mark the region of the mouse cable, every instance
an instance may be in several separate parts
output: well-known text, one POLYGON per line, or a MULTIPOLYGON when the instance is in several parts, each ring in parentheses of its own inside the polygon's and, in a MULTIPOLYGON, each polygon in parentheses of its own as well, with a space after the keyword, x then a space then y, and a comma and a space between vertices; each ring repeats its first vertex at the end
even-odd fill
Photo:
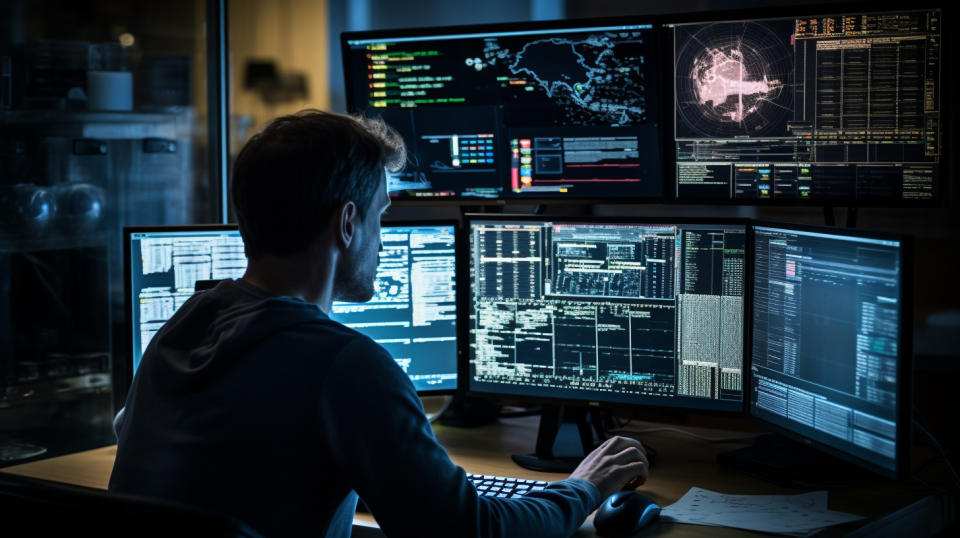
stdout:
POLYGON ((609 431, 613 433, 646 434, 665 432, 680 434, 707 443, 737 443, 753 441, 759 436, 764 434, 753 434, 745 436, 713 437, 703 436, 683 429, 670 427, 656 427, 658 428, 637 429, 617 428, 609 431))

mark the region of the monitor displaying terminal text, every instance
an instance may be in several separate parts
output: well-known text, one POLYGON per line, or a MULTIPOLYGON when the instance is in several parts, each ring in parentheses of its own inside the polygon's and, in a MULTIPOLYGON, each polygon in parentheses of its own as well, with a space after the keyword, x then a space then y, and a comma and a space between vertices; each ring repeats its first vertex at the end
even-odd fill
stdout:
POLYGON ((469 389, 474 392, 618 404, 650 405, 734 411, 742 410, 746 225, 742 223, 690 222, 552 221, 537 219, 476 219, 469 223, 469 389))
MULTIPOLYGON (((455 282, 456 256, 455 226, 451 224, 407 225, 384 224, 381 231, 382 249, 376 277, 374 297, 367 303, 333 302, 330 317, 369 336, 387 349, 420 392, 453 391, 457 386, 456 294, 455 282)), ((241 278, 247 265, 242 239, 236 226, 207 226, 161 227, 127 227, 129 255, 128 279, 132 367, 135 371, 153 336, 181 305, 195 293, 198 281, 241 278)))
POLYGON ((659 198, 663 197, 657 67, 657 36, 652 24, 581 25, 568 21, 549 25, 499 25, 486 27, 426 29, 348 33, 343 36, 345 77, 350 111, 380 116, 404 136, 410 158, 406 168, 388 179, 390 195, 398 199, 444 200, 475 200, 508 198, 549 199, 659 198))
POLYGON ((827 450, 887 474, 895 474, 902 456, 904 431, 910 428, 909 417, 904 424, 904 410, 910 408, 906 393, 904 349, 904 246, 898 238, 881 238, 828 229, 813 229, 783 225, 755 226, 753 248, 752 360, 750 382, 750 414, 794 436, 813 441, 827 450))

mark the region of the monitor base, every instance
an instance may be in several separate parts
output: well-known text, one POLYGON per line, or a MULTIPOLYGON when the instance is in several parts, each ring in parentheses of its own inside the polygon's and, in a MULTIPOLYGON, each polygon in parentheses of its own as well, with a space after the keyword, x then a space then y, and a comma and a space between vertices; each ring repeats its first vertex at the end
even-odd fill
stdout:
POLYGON ((572 473, 583 459, 582 457, 556 456, 550 458, 541 458, 534 454, 515 454, 510 457, 516 464, 526 469, 541 472, 564 473, 572 473))
POLYGON ((753 445, 717 455, 718 463, 749 475, 787 487, 804 488, 821 488, 837 485, 859 484, 876 481, 879 476, 786 437, 775 434, 758 436, 753 445))
POLYGON ((539 425, 535 452, 531 454, 512 455, 513 461, 522 467, 536 471, 570 473, 577 467, 582 459, 607 437, 606 430, 602 421, 603 410, 596 408, 575 407, 556 405, 543 405, 539 425), (561 428, 565 422, 575 424, 579 440, 579 446, 571 442, 570 436, 560 436, 561 428), (556 455, 555 448, 559 453, 564 451, 565 455, 556 455))
POLYGON ((450 403, 439 416, 439 423, 446 426, 459 427, 475 427, 484 426, 496 423, 502 406, 496 401, 456 394, 450 403))

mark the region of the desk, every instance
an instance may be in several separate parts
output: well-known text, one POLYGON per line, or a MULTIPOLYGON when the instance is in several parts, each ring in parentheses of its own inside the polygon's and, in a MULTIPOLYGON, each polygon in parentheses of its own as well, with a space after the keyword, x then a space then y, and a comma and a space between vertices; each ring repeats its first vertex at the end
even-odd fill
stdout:
MULTIPOLYGON (((648 482, 638 490, 665 507, 677 500, 692 486, 736 494, 793 494, 802 492, 779 487, 719 466, 715 462, 716 453, 743 446, 710 444, 666 432, 645 435, 640 438, 655 447, 659 453, 648 482)), ((532 472, 516 466, 510 458, 510 454, 531 452, 535 443, 537 418, 502 419, 497 425, 469 429, 435 426, 436 435, 455 462, 469 472, 491 475, 511 476, 552 481, 567 478, 562 474, 532 472)), ((106 489, 116 452, 116 445, 1 469, 0 471, 95 488, 106 489)), ((892 512, 923 496, 924 492, 920 487, 899 485, 879 480, 875 483, 834 489, 830 491, 830 508, 875 517, 892 512)), ((732 529, 657 522, 643 530, 638 536, 661 534, 696 537, 756 534, 732 529)), ((705 436, 730 436, 729 431, 690 427, 686 428, 705 436)), ((579 538, 596 536, 589 518, 575 536, 579 538)), ((369 527, 375 525, 370 515, 358 514, 354 526, 369 527)), ((836 527, 837 534, 857 528, 861 522, 836 527)), ((363 529, 357 529, 356 535, 370 535, 363 529)), ((658 426, 642 422, 637 428, 658 426)))

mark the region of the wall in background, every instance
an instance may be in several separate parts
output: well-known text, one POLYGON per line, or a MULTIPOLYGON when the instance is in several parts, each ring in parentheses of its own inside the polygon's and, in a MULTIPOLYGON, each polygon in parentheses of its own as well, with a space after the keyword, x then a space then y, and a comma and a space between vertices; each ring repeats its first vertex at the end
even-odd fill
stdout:
POLYGON ((228 3, 230 54, 229 63, 231 75, 230 104, 232 115, 247 117, 234 122, 232 146, 237 149, 251 132, 272 118, 306 108, 330 109, 329 65, 331 57, 329 49, 328 4, 325 0, 235 0, 228 3), (281 87, 271 89, 247 88, 244 83, 249 61, 272 62, 280 79, 301 76, 305 85, 303 92, 281 87))

